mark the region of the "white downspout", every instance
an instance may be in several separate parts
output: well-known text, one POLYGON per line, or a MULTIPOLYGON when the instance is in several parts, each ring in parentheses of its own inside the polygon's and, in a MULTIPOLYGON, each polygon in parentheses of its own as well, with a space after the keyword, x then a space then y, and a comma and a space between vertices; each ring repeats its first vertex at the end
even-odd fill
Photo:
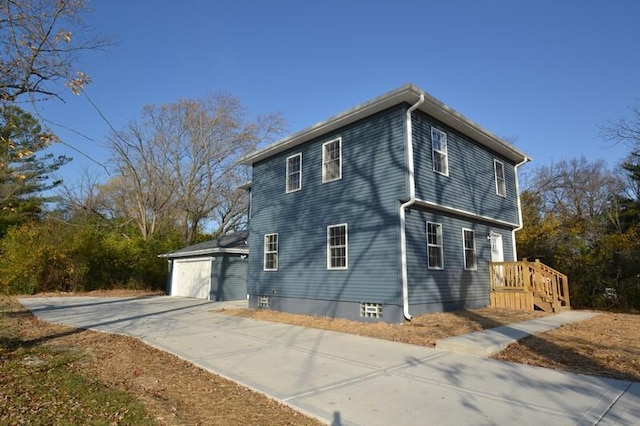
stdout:
POLYGON ((515 165, 514 169, 515 177, 515 186, 517 199, 518 219, 519 226, 512 231, 512 240, 513 258, 514 262, 518 260, 517 255, 516 232, 522 230, 524 225, 523 222, 522 208, 521 204, 519 184, 518 168, 531 160, 526 156, 523 161, 515 165))
POLYGON ((405 319, 410 321, 412 317, 409 312, 408 287, 407 257, 406 242, 405 209, 416 202, 415 191, 415 184, 412 135, 412 126, 411 113, 423 103, 425 99, 424 93, 421 93, 418 101, 407 110, 405 124, 406 125, 405 140, 405 145, 407 165, 409 193, 410 199, 406 202, 400 205, 399 211, 400 225, 400 254, 401 268, 402 294, 403 312, 405 319))

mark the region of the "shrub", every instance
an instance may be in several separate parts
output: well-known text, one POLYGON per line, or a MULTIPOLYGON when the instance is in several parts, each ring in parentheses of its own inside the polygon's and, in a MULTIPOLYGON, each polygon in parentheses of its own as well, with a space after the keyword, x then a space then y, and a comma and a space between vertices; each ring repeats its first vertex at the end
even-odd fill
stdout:
POLYGON ((179 240, 175 237, 146 241, 136 236, 131 237, 120 231, 102 229, 91 223, 67 223, 52 219, 9 229, 4 239, 0 241, 0 292, 15 294, 33 294, 38 292, 75 291, 89 291, 99 289, 126 288, 143 289, 164 289, 167 274, 166 261, 156 258, 158 254, 169 251, 176 247, 179 240))

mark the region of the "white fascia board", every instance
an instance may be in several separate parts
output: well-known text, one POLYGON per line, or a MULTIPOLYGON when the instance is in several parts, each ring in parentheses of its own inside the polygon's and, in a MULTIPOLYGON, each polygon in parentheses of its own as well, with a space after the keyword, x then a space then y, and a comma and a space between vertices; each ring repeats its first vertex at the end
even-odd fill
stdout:
POLYGON ((242 158, 238 163, 250 166, 257 162, 347 125, 401 103, 413 104, 424 94, 425 100, 418 109, 455 129, 492 150, 515 162, 523 161, 527 156, 516 148, 432 96, 412 84, 407 84, 399 88, 384 94, 307 128, 281 140, 261 150, 252 153, 242 158))
POLYGON ((450 107, 425 92, 425 102, 420 106, 420 110, 450 126, 456 130, 496 152, 517 163, 525 159, 530 157, 510 144, 494 134, 450 107))
POLYGON ((157 257, 162 258, 181 258, 186 257, 201 256, 217 254, 249 254, 249 248, 211 248, 209 249, 205 249, 185 252, 177 253, 170 253, 158 255, 157 257))
POLYGON ((518 224, 505 221, 478 214, 464 210, 446 206, 429 201, 416 199, 415 204, 416 205, 423 207, 431 208, 437 210, 476 220, 480 220, 502 226, 506 226, 512 228, 518 227, 518 224))

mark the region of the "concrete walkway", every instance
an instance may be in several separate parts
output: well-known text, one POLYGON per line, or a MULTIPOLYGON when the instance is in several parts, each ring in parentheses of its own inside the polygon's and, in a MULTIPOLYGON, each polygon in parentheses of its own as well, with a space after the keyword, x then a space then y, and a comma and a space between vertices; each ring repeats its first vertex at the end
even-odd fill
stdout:
POLYGON ((153 346, 175 354, 217 374, 234 380, 333 425, 413 425, 417 424, 478 425, 635 425, 640 417, 640 383, 585 376, 383 340, 228 316, 212 310, 220 305, 198 300, 164 297, 141 298, 26 298, 19 301, 44 321, 134 336, 153 346))
POLYGON ((510 344, 520 340, 527 336, 546 331, 559 327, 563 325, 590 318, 599 314, 593 312, 579 311, 567 311, 558 314, 495 328, 443 339, 436 342, 436 349, 446 350, 480 356, 490 356, 495 353, 502 351, 510 344))

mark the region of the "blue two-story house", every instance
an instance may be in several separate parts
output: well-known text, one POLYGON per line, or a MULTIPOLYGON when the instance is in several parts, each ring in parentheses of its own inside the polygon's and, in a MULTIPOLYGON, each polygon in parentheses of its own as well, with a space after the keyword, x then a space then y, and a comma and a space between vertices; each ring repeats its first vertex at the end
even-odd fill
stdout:
POLYGON ((517 171, 528 159, 525 154, 417 87, 407 84, 292 135, 244 158, 243 164, 252 166, 252 175, 249 238, 250 255, 248 284, 249 306, 299 313, 364 320, 402 321, 422 313, 488 306, 489 302, 489 262, 516 260, 514 232, 521 226, 517 171))

